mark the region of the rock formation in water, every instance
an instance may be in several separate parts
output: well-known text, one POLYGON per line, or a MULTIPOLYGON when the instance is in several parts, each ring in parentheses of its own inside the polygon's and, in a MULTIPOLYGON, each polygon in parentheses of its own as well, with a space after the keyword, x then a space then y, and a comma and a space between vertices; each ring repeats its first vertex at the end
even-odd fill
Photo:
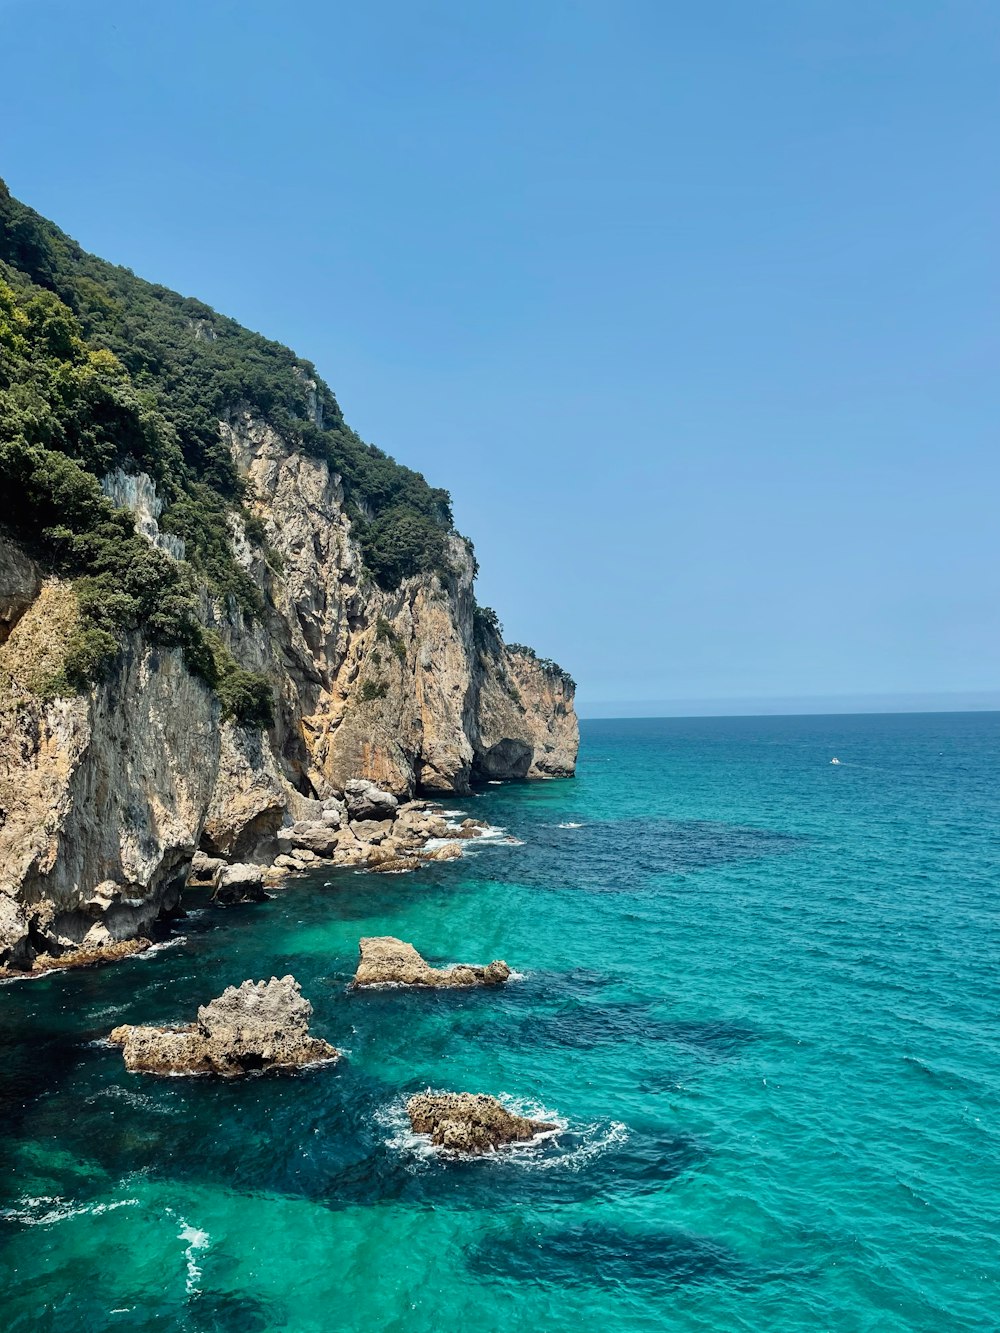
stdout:
POLYGON ((556 1125, 523 1117, 510 1112, 492 1097, 465 1093, 436 1093, 428 1092, 410 1097, 406 1108, 414 1133, 429 1135, 433 1144, 452 1151, 464 1153, 483 1154, 514 1143, 528 1141, 540 1134, 558 1129, 556 1125))
POLYGON ((111 1031, 110 1041, 122 1047, 126 1067, 137 1072, 194 1074, 207 1073, 235 1076, 262 1069, 295 1067, 339 1057, 339 1052, 327 1042, 309 1035, 309 1021, 313 1012, 311 1004, 302 995, 298 984, 291 976, 227 988, 220 997, 199 1008, 196 1022, 183 1027, 121 1026, 111 1031))
POLYGON ((438 988, 501 985, 509 979, 512 971, 503 960, 495 960, 487 965, 456 964, 446 968, 432 968, 412 945, 394 937, 367 937, 360 940, 360 958, 353 984, 359 988, 387 985, 402 985, 438 988))
MULTIPOLYGON (((504 644, 495 616, 475 604, 473 548, 452 528, 447 495, 358 439, 310 365, 201 305, 95 259, 9 196, 0 181, 0 632, 0 968, 29 969, 36 958, 102 948, 149 934, 156 920, 176 913, 191 870, 228 902, 262 895, 265 884, 318 862, 410 870, 428 839, 467 837, 416 797, 468 792, 475 781, 572 775, 578 743, 572 680, 554 664, 504 644)), ((460 854, 451 842, 428 851, 437 861, 460 854)))

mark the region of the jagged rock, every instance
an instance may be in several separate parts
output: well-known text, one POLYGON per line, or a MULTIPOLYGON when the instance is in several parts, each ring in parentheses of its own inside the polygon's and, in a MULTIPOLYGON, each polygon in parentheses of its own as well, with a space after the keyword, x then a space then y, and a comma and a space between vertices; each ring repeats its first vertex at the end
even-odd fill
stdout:
MULTIPOLYGON (((337 846, 338 827, 331 823, 320 821, 321 822, 296 823, 286 834, 287 839, 293 849, 306 850, 323 857, 331 857, 337 846)), ((285 840, 279 837, 279 844, 285 840)))
POLYGON ((443 845, 423 853, 425 859, 436 861, 443 861, 460 858, 463 854, 460 844, 455 842, 450 842, 443 845))
POLYGON ((389 792, 379 788, 372 782, 366 779, 352 779, 345 784, 345 797, 348 813, 351 821, 377 820, 394 819, 398 808, 398 799, 389 792))
POLYGON ((264 868, 258 865, 246 864, 226 865, 219 873, 213 899, 221 903, 228 904, 249 901, 264 901, 267 896, 264 884, 264 868))
POLYGON ((0 978, 29 975, 38 975, 57 970, 66 970, 114 962, 144 951, 151 947, 151 941, 143 936, 135 939, 123 940, 77 947, 60 954, 40 953, 22 966, 14 965, 0 967, 0 978))
POLYGON ((40 571, 34 561, 23 551, 11 543, 0 541, 0 644, 7 640, 12 629, 37 596, 41 588, 42 580, 40 571))
POLYGON ((193 857, 189 874, 188 883, 197 886, 203 886, 216 887, 221 873, 227 865, 225 859, 213 857, 201 851, 196 851, 193 857))
POLYGON ((214 1073, 231 1076, 274 1067, 291 1067, 338 1058, 339 1052, 326 1041, 310 1036, 308 1028, 313 1009, 290 974, 284 978, 227 988, 220 997, 199 1008, 196 1022, 186 1026, 163 1027, 122 1025, 111 1032, 109 1040, 122 1047, 126 1067, 133 1071, 161 1073, 214 1073))
POLYGON ((508 1144, 528 1141, 539 1134, 558 1129, 557 1125, 520 1116, 509 1111, 497 1100, 489 1096, 464 1093, 436 1093, 428 1092, 410 1097, 406 1107, 414 1133, 428 1134, 435 1145, 457 1152, 479 1154, 492 1152, 508 1144))
POLYGON ((359 841, 377 844, 383 840, 394 827, 392 820, 379 820, 369 819, 365 820, 352 821, 350 825, 351 831, 359 841))
POLYGON ((473 819, 466 819, 456 826, 451 826, 448 830, 450 836, 462 839, 468 839, 481 836, 489 825, 473 819))
POLYGON ((360 959, 353 983, 358 988, 390 984, 435 987, 452 987, 502 984, 508 980, 512 970, 501 960, 496 960, 487 966, 459 964, 443 969, 432 968, 411 944, 393 937, 367 937, 360 940, 360 959))
POLYGON ((419 869, 423 863, 417 858, 412 856, 396 856, 390 855, 383 858, 374 859, 370 857, 368 863, 369 869, 379 873, 401 873, 414 871, 419 869))

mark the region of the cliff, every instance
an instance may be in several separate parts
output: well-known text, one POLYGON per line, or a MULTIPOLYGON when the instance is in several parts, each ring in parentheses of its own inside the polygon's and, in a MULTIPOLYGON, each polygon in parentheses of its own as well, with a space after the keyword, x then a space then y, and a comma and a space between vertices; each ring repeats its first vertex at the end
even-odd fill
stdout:
MULTIPOLYGON (((311 367, 278 348, 289 391, 282 406, 227 367, 231 392, 213 397, 211 429, 171 406, 187 385, 171 371, 191 349, 171 343, 173 363, 128 367, 129 338, 139 345, 146 283, 84 255, 50 225, 1 195, 8 207, 0 267, 0 475, 8 502, 0 522, 0 967, 135 938, 176 909, 195 854, 271 866, 298 829, 342 828, 340 862, 401 829, 352 824, 341 798, 351 779, 368 779, 405 802, 422 793, 466 793, 475 781, 572 775, 578 742, 572 682, 559 668, 504 645, 493 615, 476 607, 472 546, 452 528, 446 495, 357 441, 311 367), (72 423, 49 383, 68 374, 115 397, 116 413, 94 412, 85 432, 72 423), (36 438, 23 396, 30 391, 65 429, 36 438), (73 320, 71 343, 45 332, 54 318, 73 320), (125 312, 109 331, 96 314, 112 300, 125 312), (51 252, 45 263, 25 260, 26 237, 51 252), (8 317, 4 343, 4 278, 8 317)), ((217 326, 241 340, 255 337, 210 313, 171 324, 171 336, 213 350, 217 326)), ((335 841, 298 838, 333 857, 335 841)), ((426 815, 416 806, 403 812, 414 824, 426 815)), ((158 297, 173 312, 184 298, 158 297)))

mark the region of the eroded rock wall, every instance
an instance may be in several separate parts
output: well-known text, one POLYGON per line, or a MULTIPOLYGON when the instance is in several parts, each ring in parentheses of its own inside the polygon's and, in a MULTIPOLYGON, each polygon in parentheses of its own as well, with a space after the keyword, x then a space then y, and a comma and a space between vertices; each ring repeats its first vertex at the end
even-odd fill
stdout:
MULTIPOLYGON (((340 480, 324 461, 296 452, 267 424, 243 412, 221 424, 250 492, 249 506, 264 523, 270 554, 248 541, 236 515, 229 534, 238 558, 264 592, 265 614, 256 624, 204 595, 202 612, 244 667, 267 673, 275 690, 275 724, 266 733, 224 722, 212 693, 187 671, 179 651, 155 649, 134 636, 111 678, 82 696, 52 698, 39 683, 58 675, 60 636, 51 629, 72 621, 73 589, 57 580, 44 580, 23 551, 0 537, 0 966, 21 964, 34 953, 134 937, 174 906, 197 848, 230 861, 270 861, 284 828, 323 816, 323 803, 342 793, 351 778, 366 778, 398 796, 468 791, 472 780, 565 776, 574 771, 578 738, 572 686, 560 672, 506 647, 494 632, 476 628, 472 550, 456 533, 450 541, 448 574, 415 576, 388 593, 369 580, 352 533, 340 480)), ((140 532, 158 504, 147 477, 132 486, 117 476, 108 490, 126 502, 135 494, 140 532)))

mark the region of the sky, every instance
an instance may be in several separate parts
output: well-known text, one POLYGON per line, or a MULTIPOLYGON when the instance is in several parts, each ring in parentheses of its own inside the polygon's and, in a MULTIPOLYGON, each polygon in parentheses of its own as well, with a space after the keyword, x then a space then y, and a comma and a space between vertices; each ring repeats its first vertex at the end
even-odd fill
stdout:
POLYGON ((1000 7, 994 0, 503 0, 371 0, 362 6, 333 0, 173 0, 169 3, 0 0, 0 172, 13 192, 98 254, 206 302, 314 360, 358 432, 452 493, 457 524, 477 546, 480 602, 495 607, 511 640, 530 643, 576 676, 582 709, 635 711, 646 700, 721 701, 977 695, 1000 689, 1000 399, 998 306, 1000 7))

